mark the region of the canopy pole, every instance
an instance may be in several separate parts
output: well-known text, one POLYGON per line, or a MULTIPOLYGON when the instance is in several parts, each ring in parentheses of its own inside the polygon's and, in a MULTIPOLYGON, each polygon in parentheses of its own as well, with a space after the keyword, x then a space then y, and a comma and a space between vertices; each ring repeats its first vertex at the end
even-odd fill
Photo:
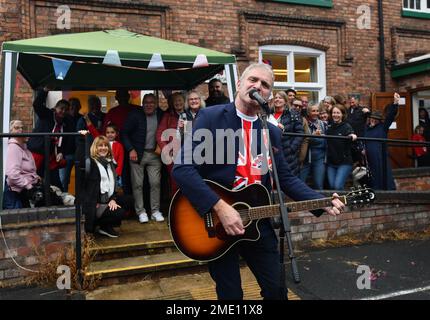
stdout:
MULTIPOLYGON (((16 76, 18 57, 18 52, 2 51, 2 69, 3 71, 1 84, 2 88, 1 102, 0 115, 2 119, 0 123, 1 128, 1 132, 9 133, 9 129, 10 117, 13 100, 16 76)), ((5 174, 5 170, 4 166, 6 161, 7 138, 1 138, 0 157, 3 160, 0 166, 0 205, 3 205, 3 197, 5 174)))
POLYGON ((228 90, 230 101, 233 102, 236 91, 236 85, 238 78, 237 72, 237 68, 236 64, 225 64, 224 67, 228 90))

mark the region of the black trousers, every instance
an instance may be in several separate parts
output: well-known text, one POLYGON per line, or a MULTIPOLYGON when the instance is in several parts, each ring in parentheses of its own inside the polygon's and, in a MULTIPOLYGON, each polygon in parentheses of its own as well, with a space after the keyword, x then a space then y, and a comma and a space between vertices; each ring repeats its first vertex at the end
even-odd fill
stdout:
POLYGON ((281 266, 280 262, 277 237, 269 221, 265 219, 259 222, 259 228, 261 235, 259 240, 255 242, 251 241, 244 241, 238 243, 223 256, 216 260, 209 262, 209 271, 213 280, 216 282, 216 291, 219 300, 243 300, 243 294, 240 273, 239 256, 242 256, 250 269, 254 274, 261 289, 261 294, 264 299, 273 300, 287 300, 287 291, 281 292, 280 279, 280 270, 281 266))
POLYGON ((121 208, 114 210, 110 210, 108 206, 99 219, 98 217, 96 224, 102 228, 107 227, 116 227, 120 226, 122 221, 126 215, 126 211, 131 207, 132 201, 132 197, 123 195, 125 196, 118 196, 116 202, 121 208))

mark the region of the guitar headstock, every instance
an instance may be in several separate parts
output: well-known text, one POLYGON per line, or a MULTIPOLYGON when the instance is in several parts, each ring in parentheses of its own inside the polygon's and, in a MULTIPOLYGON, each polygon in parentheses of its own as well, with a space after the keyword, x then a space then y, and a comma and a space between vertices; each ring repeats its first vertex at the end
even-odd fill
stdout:
POLYGON ((349 193, 345 195, 347 201, 347 205, 353 206, 370 204, 370 203, 374 201, 375 197, 375 191, 370 188, 369 188, 365 185, 364 185, 357 188, 352 188, 350 192, 349 193))

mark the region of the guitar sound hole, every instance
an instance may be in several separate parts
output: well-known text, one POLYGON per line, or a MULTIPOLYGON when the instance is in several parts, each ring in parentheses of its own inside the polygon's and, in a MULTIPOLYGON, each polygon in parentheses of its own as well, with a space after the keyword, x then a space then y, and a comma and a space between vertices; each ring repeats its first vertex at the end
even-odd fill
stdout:
POLYGON ((245 227, 249 224, 250 220, 248 213, 248 212, 250 208, 247 204, 243 203, 235 203, 237 204, 233 204, 233 208, 237 211, 238 211, 241 217, 244 227, 245 227))

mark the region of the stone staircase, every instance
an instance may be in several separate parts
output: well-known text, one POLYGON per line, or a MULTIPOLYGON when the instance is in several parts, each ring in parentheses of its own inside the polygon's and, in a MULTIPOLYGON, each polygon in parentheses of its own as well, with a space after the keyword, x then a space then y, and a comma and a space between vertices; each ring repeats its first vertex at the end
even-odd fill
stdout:
POLYGON ((98 286, 103 286, 121 283, 133 282, 150 278, 170 276, 187 272, 191 270, 198 271, 206 270, 204 264, 190 259, 186 257, 177 250, 172 240, 166 223, 149 222, 146 224, 141 224, 133 220, 125 220, 121 226, 119 238, 97 237, 95 241, 95 246, 89 250, 94 254, 94 260, 86 271, 84 276, 99 279, 98 286), (181 269, 188 269, 185 271, 181 269))
MULTIPOLYGON (((123 221, 119 238, 97 237, 95 241, 95 245, 91 250, 94 258, 85 273, 85 277, 95 277, 98 288, 86 293, 86 298, 90 300, 149 300, 153 299, 162 300, 216 300, 215 286, 207 270, 206 264, 189 259, 179 252, 170 236, 167 223, 158 223, 151 221, 145 224, 140 224, 135 219, 123 221)), ((245 299, 252 300, 261 299, 259 287, 251 271, 243 264, 241 271, 245 299)), ((290 291, 289 299, 300 299, 290 291)))

